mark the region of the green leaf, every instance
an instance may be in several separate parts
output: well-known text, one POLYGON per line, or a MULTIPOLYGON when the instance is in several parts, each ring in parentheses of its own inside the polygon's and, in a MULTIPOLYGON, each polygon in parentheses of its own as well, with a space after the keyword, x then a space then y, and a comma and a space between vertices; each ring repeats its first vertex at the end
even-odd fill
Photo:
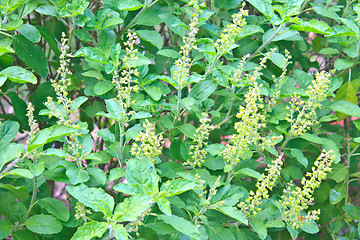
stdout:
POLYGON ((257 179, 261 177, 261 174, 258 172, 252 169, 248 168, 242 168, 244 169, 240 169, 237 173, 243 174, 257 179))
POLYGON ((52 16, 57 17, 57 14, 55 10, 54 6, 50 5, 41 5, 39 6, 34 10, 39 13, 39 14, 52 16))
POLYGON ((69 153, 61 149, 51 148, 46 149, 44 152, 41 153, 45 156, 56 156, 61 158, 65 158, 69 157, 69 153))
POLYGON ((303 231, 308 233, 310 234, 314 234, 319 232, 319 229, 315 221, 311 220, 310 223, 306 223, 304 224, 300 227, 303 231))
POLYGON ((149 112, 141 111, 138 112, 131 116, 131 120, 138 119, 151 118, 152 116, 149 112))
POLYGON ((12 21, 11 21, 1 27, 9 31, 11 31, 19 28, 23 24, 23 20, 21 19, 16 19, 12 21))
POLYGON ((12 104, 15 115, 16 120, 18 121, 22 130, 29 130, 27 113, 27 105, 23 99, 18 96, 19 95, 14 92, 10 92, 6 94, 10 99, 12 104))
POLYGON ((28 211, 27 207, 21 202, 17 201, 16 202, 12 202, 10 205, 11 212, 10 213, 11 217, 13 221, 18 221, 16 222, 23 223, 28 217, 28 211))
POLYGON ((124 23, 124 20, 118 17, 112 17, 106 20, 101 28, 102 29, 106 29, 104 28, 110 27, 115 25, 119 25, 124 23))
POLYGON ((59 233, 62 229, 63 227, 61 223, 58 219, 53 216, 49 215, 39 214, 41 215, 36 215, 29 218, 25 221, 25 225, 30 231, 41 234, 52 234, 59 233))
MULTIPOLYGON (((357 92, 360 86, 360 79, 358 78, 354 80, 350 82, 351 81, 348 81, 341 86, 336 92, 336 96, 335 96, 334 100, 345 100, 354 104, 357 105, 358 101, 357 92)), ((343 114, 337 113, 338 120, 342 120, 346 118, 348 116, 343 114)))
POLYGON ((223 74, 219 71, 218 70, 214 70, 213 72, 212 70, 212 74, 213 78, 217 81, 219 85, 225 87, 229 86, 229 80, 227 76, 223 74))
POLYGON ((285 67, 286 61, 286 59, 284 55, 280 53, 273 53, 270 57, 269 59, 278 67, 281 68, 285 67))
POLYGON ((351 116, 360 117, 360 107, 356 105, 345 100, 335 100, 335 101, 331 103, 326 107, 336 112, 338 112, 351 116))
POLYGON ((71 239, 72 240, 78 240, 91 239, 97 237, 101 238, 106 231, 107 229, 107 224, 106 222, 102 222, 92 221, 84 224, 83 226, 79 227, 74 235, 71 239))
POLYGON ((99 96, 104 94, 110 91, 114 86, 112 82, 110 81, 101 81, 97 83, 96 83, 93 88, 93 92, 97 95, 99 96))
POLYGON ((171 49, 163 49, 159 50, 156 54, 161 55, 167 57, 173 58, 176 59, 182 56, 176 51, 171 49))
POLYGON ((308 161, 306 157, 304 155, 301 150, 295 148, 291 148, 291 155, 295 157, 299 163, 303 165, 306 168, 308 165, 308 161))
MULTIPOLYGON (((0 40, 0 56, 6 53, 13 53, 15 52, 11 46, 12 44, 12 40, 8 38, 7 38, 0 40)), ((1 83, 0 86, 2 85, 1 83)))
MULTIPOLYGON (((125 189, 129 189, 129 184, 131 189, 136 191, 136 195, 143 195, 147 193, 152 194, 158 191, 158 183, 159 179, 156 173, 154 165, 150 159, 146 158, 140 159, 136 159, 134 158, 128 161, 128 165, 126 169, 126 177, 128 184, 119 184, 113 188, 117 191, 124 192, 125 189)), ((135 193, 132 193, 133 196, 135 193)))
MULTIPOLYGON (((208 223, 204 225, 208 235, 208 239, 211 240, 236 240, 236 239, 230 230, 224 227, 219 223, 214 221, 209 221, 208 223)), ((240 239, 238 240, 242 240, 244 239, 240 239)), ((245 239, 248 240, 248 238, 245 239)))
POLYGON ((84 96, 81 96, 77 97, 71 105, 71 111, 73 112, 77 109, 85 102, 89 99, 88 98, 84 96))
POLYGON ((88 1, 84 0, 72 0, 71 2, 69 1, 64 1, 67 2, 65 6, 61 9, 60 14, 63 17, 73 17, 82 14, 84 14, 85 9, 88 7, 89 3, 88 1))
POLYGON ((137 59, 132 62, 134 66, 138 67, 141 66, 146 65, 150 65, 152 63, 150 59, 140 54, 136 55, 137 59))
POLYGON ((248 223, 250 223, 250 225, 253 229, 258 235, 261 239, 265 239, 267 235, 267 231, 266 226, 263 222, 263 220, 252 220, 248 223))
POLYGON ((290 234, 293 239, 297 239, 297 237, 299 233, 299 232, 298 230, 293 228, 290 224, 287 224, 286 227, 290 234))
POLYGON ((291 24, 290 29, 301 31, 312 32, 321 34, 328 35, 332 34, 332 30, 326 22, 316 20, 304 21, 300 19, 296 19, 296 25, 292 25, 291 24))
POLYGON ((335 142, 330 139, 325 138, 321 138, 315 135, 307 133, 306 133, 300 138, 302 138, 310 142, 316 143, 321 145, 324 149, 328 151, 332 150, 334 152, 331 154, 335 155, 334 163, 338 163, 340 160, 340 153, 339 149, 335 143, 335 142))
POLYGON ((285 11, 285 15, 287 16, 291 16, 299 14, 300 12, 301 7, 304 1, 305 0, 287 0, 284 6, 285 11))
POLYGON ((19 200, 23 202, 27 200, 29 196, 29 194, 28 189, 24 186, 15 187, 12 185, 8 184, 4 184, 0 183, 0 188, 5 189, 7 189, 12 196, 19 200))
POLYGON ((86 169, 88 170, 87 171, 90 175, 92 177, 100 184, 103 185, 106 183, 106 175, 102 169, 95 167, 90 167, 86 169))
POLYGON ((131 221, 135 221, 142 213, 150 208, 153 203, 153 198, 149 195, 145 195, 141 196, 132 196, 128 198, 127 198, 116 206, 114 211, 113 220, 117 221, 118 222, 131 221))
POLYGON ((219 1, 215 1, 215 5, 217 8, 221 8, 230 9, 236 8, 240 6, 242 2, 241 0, 223 0, 219 1))
POLYGON ((29 40, 35 43, 39 42, 41 38, 40 32, 38 30, 35 26, 28 24, 24 24, 19 28, 17 29, 21 34, 29 40))
POLYGON ((159 87, 149 86, 144 88, 146 92, 153 100, 158 101, 161 99, 162 93, 161 89, 159 87))
POLYGON ((192 238, 193 239, 200 239, 201 236, 199 231, 198 228, 189 221, 183 218, 179 217, 175 215, 167 216, 169 215, 158 215, 158 218, 166 223, 171 225, 172 226, 177 230, 182 233, 192 238))
POLYGON ((335 204, 339 203, 345 196, 345 195, 344 191, 338 191, 334 189, 331 189, 330 194, 330 203, 334 205, 335 204))
POLYGON ((113 181, 117 179, 119 179, 125 176, 126 174, 125 175, 125 170, 120 168, 114 168, 110 170, 109 177, 109 181, 113 181))
POLYGON ((1 148, 0 151, 0 171, 4 166, 4 165, 13 160, 24 151, 24 146, 23 144, 11 143, 1 148))
POLYGON ((106 108, 108 112, 108 113, 99 112, 95 115, 99 116, 98 115, 107 117, 117 121, 121 121, 124 117, 124 111, 123 107, 119 104, 119 102, 113 99, 107 99, 106 101, 105 99, 106 108))
POLYGON ((161 49, 163 45, 163 39, 161 35, 157 32, 153 30, 138 30, 136 32, 139 37, 145 41, 149 42, 153 45, 159 49, 161 49))
POLYGON ((0 72, 3 74, 10 80, 14 82, 23 83, 29 83, 36 84, 37 82, 37 78, 29 71, 22 68, 18 66, 12 66, 8 67, 0 72))
POLYGON ((185 135, 190 138, 193 139, 195 138, 196 129, 193 125, 188 124, 182 125, 176 128, 179 130, 185 135))
POLYGON ((63 136, 67 136, 73 133, 77 132, 77 129, 70 127, 62 125, 57 125, 41 130, 37 133, 37 134, 34 139, 28 147, 27 150, 30 151, 38 147, 51 142, 63 136))
POLYGON ((267 1, 261 0, 248 0, 248 2, 252 5, 260 12, 266 17, 270 20, 273 18, 274 14, 274 12, 271 5, 271 1, 265 0, 267 1))
POLYGON ((7 79, 7 76, 3 74, 0 72, 0 87, 4 84, 7 79))
POLYGON ((349 68, 354 64, 354 62, 344 59, 343 59, 340 58, 336 60, 334 64, 334 65, 337 70, 341 70, 349 68))
POLYGON ((18 123, 14 121, 6 121, 2 123, 0 127, 0 148, 4 147, 5 146, 11 142, 14 139, 18 132, 20 127, 18 123))
POLYGON ((83 72, 81 75, 88 77, 92 77, 97 79, 100 80, 104 79, 103 75, 98 71, 96 70, 88 70, 90 71, 83 72))
POLYGON ((112 227, 113 231, 115 232, 115 236, 117 240, 126 240, 128 239, 128 235, 125 227, 121 224, 116 224, 116 225, 112 227))
POLYGON ((359 208, 356 206, 350 203, 347 204, 343 206, 343 210, 353 219, 355 220, 359 220, 360 219, 360 215, 359 208))
POLYGON ((233 185, 227 185, 218 189, 217 193, 214 195, 210 202, 211 205, 216 203, 220 201, 224 201, 224 206, 232 206, 236 204, 239 200, 241 198, 244 196, 244 192, 240 187, 233 185))
POLYGON ((316 13, 332 19, 337 20, 339 19, 339 15, 336 12, 336 11, 329 9, 331 8, 327 9, 324 5, 320 5, 316 6, 313 6, 312 8, 316 13))
POLYGON ((339 20, 353 32, 356 33, 357 36, 359 36, 359 32, 360 32, 359 28, 355 22, 349 19, 345 18, 340 18, 339 20))
POLYGON ((177 179, 170 180, 162 184, 162 185, 160 189, 160 195, 164 197, 169 197, 180 194, 182 193, 193 189, 199 185, 192 181, 187 180, 179 178, 177 179))
POLYGON ((224 144, 216 143, 215 144, 211 144, 206 146, 205 150, 213 156, 217 156, 218 155, 225 149, 225 145, 224 144))
POLYGON ((94 41, 90 34, 88 34, 90 33, 84 30, 75 30, 74 32, 76 37, 80 39, 81 41, 86 42, 94 42, 94 41))
POLYGON ((87 182, 89 179, 90 178, 88 174, 85 170, 74 167, 66 170, 66 175, 68 176, 71 183, 71 184, 75 185, 81 183, 87 182))
POLYGON ((103 190, 104 189, 98 188, 90 188, 83 184, 79 184, 81 185, 74 186, 70 185, 66 187, 67 191, 80 202, 84 204, 86 206, 94 210, 95 211, 104 213, 105 217, 113 216, 112 215, 112 211, 114 207, 114 199, 103 190))
MULTIPOLYGON (((20 59, 24 62, 37 73, 38 73, 41 77, 46 78, 48 74, 48 64, 46 56, 41 47, 35 44, 24 37, 24 36, 20 35, 16 35, 13 39, 13 45, 16 53, 20 59)), ((35 84, 37 82, 34 77, 33 83, 35 84)))
POLYGON ((328 175, 328 177, 334 180, 338 183, 342 181, 346 178, 347 173, 347 169, 344 165, 340 164, 337 164, 332 166, 332 170, 328 175))
POLYGON ((16 168, 18 169, 15 169, 5 173, 3 173, 3 176, 9 175, 13 176, 17 176, 25 178, 31 179, 35 176, 28 170, 26 169, 22 169, 16 168))
POLYGON ((0 220, 0 239, 4 239, 10 235, 12 231, 12 227, 13 227, 11 223, 6 220, 2 219, 4 220, 0 220))
POLYGON ((68 207, 61 201, 57 199, 53 198, 43 198, 38 201, 41 207, 45 209, 51 214, 55 216, 62 221, 66 221, 69 219, 70 215, 70 213, 68 207))
POLYGON ((324 48, 319 51, 320 54, 329 55, 335 55, 340 54, 340 51, 338 49, 334 48, 324 48))
POLYGON ((160 198, 157 202, 158 205, 160 210, 165 214, 169 216, 173 215, 172 214, 171 208, 170 205, 170 201, 168 199, 164 198, 160 198))
POLYGON ((205 100, 215 91, 217 87, 217 83, 216 81, 206 80, 204 81, 202 81, 196 84, 192 90, 190 91, 189 96, 190 97, 194 98, 199 103, 205 100))
POLYGON ((92 61, 105 64, 107 63, 107 59, 105 55, 101 50, 97 48, 88 47, 84 47, 75 52, 74 57, 80 57, 82 56, 91 61, 92 61))
POLYGON ((57 45, 57 43, 53 34, 50 30, 50 29, 44 26, 36 26, 41 35, 46 41, 49 45, 52 50, 53 50, 54 54, 58 57, 60 56, 60 51, 57 45))
POLYGON ((136 0, 120 0, 118 1, 117 2, 117 7, 119 10, 123 10, 134 11, 138 9, 139 9, 145 5, 145 3, 143 4, 140 2, 136 0))
POLYGON ((238 221, 246 225, 248 225, 248 221, 245 215, 239 210, 235 207, 227 206, 219 206, 219 207, 215 209, 217 210, 232 218, 233 218, 238 221))
POLYGON ((111 142, 115 142, 115 135, 112 133, 107 129, 99 129, 101 130, 97 131, 98 136, 102 138, 103 138, 103 140, 111 142))

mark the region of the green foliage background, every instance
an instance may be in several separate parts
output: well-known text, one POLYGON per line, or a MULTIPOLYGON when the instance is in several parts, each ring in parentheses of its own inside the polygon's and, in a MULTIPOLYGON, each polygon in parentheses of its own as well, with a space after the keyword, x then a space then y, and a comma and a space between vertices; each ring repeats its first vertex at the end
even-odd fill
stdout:
POLYGON ((360 29, 360 4, 355 0, 325 1, 292 0, 288 1, 234 0, 210 0, 198 1, 142 0, 67 1, 49 0, 0 0, 0 7, 0 161, 0 238, 11 239, 231 239, 360 239, 359 179, 360 109, 358 105, 360 29), (302 177, 311 178, 315 160, 323 150, 332 150, 335 158, 327 175, 300 213, 289 217, 301 222, 309 210, 320 209, 319 219, 295 228, 285 216, 279 200, 290 183, 300 186, 302 177), (254 130, 260 138, 240 146, 245 149, 238 161, 227 161, 223 154, 226 144, 235 144, 226 136, 240 136, 236 126, 245 120, 236 116, 242 106, 247 107, 247 93, 254 89, 254 84, 259 88, 261 99, 254 102, 257 107, 263 100, 264 110, 259 111, 267 120, 255 122, 254 130), (317 72, 334 70, 328 88, 305 134, 291 134, 293 122, 286 121, 292 110, 291 99, 298 99, 300 112, 310 97, 307 91, 317 72), (279 156, 282 164, 280 176, 274 177, 268 198, 261 198, 258 214, 243 211, 240 204, 259 188, 256 181, 272 174, 267 170, 279 156), (248 16, 242 12, 246 25, 230 25, 241 8, 248 11, 248 16), (224 37, 224 31, 233 27, 234 34, 224 37), (261 148, 260 142, 272 138, 271 143, 261 148), (228 41, 229 45, 220 52, 221 41, 228 41), (247 80, 256 73, 261 73, 253 82, 247 80), (240 64, 243 64, 243 73, 236 75, 240 64), (199 164, 191 164, 196 155, 199 164), (261 61, 264 57, 269 59, 261 66, 261 61), (72 74, 61 68, 66 66, 72 74), (181 65, 184 72, 177 73, 181 65), (67 41, 61 40, 63 32, 67 41))

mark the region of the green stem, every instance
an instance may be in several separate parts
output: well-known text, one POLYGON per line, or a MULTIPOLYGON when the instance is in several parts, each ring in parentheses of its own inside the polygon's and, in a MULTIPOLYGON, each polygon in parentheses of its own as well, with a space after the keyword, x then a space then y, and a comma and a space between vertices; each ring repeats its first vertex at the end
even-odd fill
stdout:
POLYGON ((176 114, 173 121, 174 126, 175 124, 178 120, 178 119, 181 115, 180 113, 181 109, 180 111, 181 104, 180 106, 181 96, 181 91, 182 87, 179 87, 178 92, 177 107, 176 114))
POLYGON ((233 107, 235 101, 234 97, 232 97, 230 106, 228 111, 226 115, 222 121, 216 125, 216 128, 220 127, 220 126, 228 121, 233 107))
POLYGON ((3 174, 10 170, 15 164, 22 160, 35 150, 34 148, 32 151, 28 152, 22 157, 17 159, 12 162, 1 172, 0 179, 1 179, 3 174))
POLYGON ((123 144, 124 132, 124 124, 123 124, 119 122, 120 134, 120 144, 119 142, 120 150, 120 157, 119 162, 120 168, 122 168, 123 158, 123 152, 124 148, 123 144))
POLYGON ((301 13, 309 2, 311 0, 306 0, 303 4, 300 10, 300 14, 301 13))
POLYGON ((205 78, 210 72, 211 72, 213 67, 214 67, 215 64, 218 59, 219 57, 220 59, 220 55, 221 54, 217 53, 214 58, 211 64, 204 75, 205 78))
POLYGON ((69 52, 71 52, 71 42, 73 35, 73 33, 75 29, 75 19, 73 18, 71 18, 71 21, 69 27, 70 25, 69 30, 69 36, 68 40, 69 52))
POLYGON ((2 34, 9 37, 13 38, 13 36, 5 32, 1 31, 0 30, 0 34, 2 34))
POLYGON ((131 28, 134 23, 142 14, 146 9, 150 7, 158 1, 159 0, 155 0, 153 3, 152 0, 151 0, 147 2, 143 7, 131 21, 126 27, 122 29, 116 40, 116 41, 120 41, 121 38, 124 33, 130 28, 131 28))
POLYGON ((207 209, 207 205, 204 205, 202 209, 200 210, 198 214, 195 215, 193 219, 192 219, 195 224, 197 223, 198 219, 202 214, 203 216, 203 214, 207 209))
POLYGON ((33 191, 31 200, 29 206, 28 210, 28 214, 30 214, 31 210, 34 205, 35 200, 37 195, 37 177, 35 176, 34 178, 33 191))
POLYGON ((227 177, 226 182, 229 183, 232 179, 233 175, 232 177, 232 171, 229 171, 227 175, 227 177))
POLYGON ((352 2, 352 1, 347 0, 346 2, 346 6, 342 15, 342 18, 344 18, 349 7, 352 2))
POLYGON ((264 42, 248 59, 248 61, 252 59, 253 58, 269 44, 270 44, 275 37, 278 36, 283 27, 285 27, 285 24, 281 24, 277 30, 275 28, 274 33, 266 42, 264 42))
MULTIPOLYGON (((215 0, 210 0, 210 10, 214 12, 215 14, 215 0)), ((211 18, 213 19, 213 23, 216 24, 216 16, 215 15, 211 18)))
POLYGON ((21 19, 24 11, 24 9, 26 5, 24 4, 22 4, 21 10, 20 10, 18 18, 21 19))
POLYGON ((345 206, 348 202, 349 198, 349 178, 350 172, 349 174, 350 170, 350 161, 352 154, 351 156, 350 145, 350 140, 348 135, 348 145, 347 149, 348 151, 346 163, 346 168, 347 170, 345 182, 346 186, 345 204, 345 206))

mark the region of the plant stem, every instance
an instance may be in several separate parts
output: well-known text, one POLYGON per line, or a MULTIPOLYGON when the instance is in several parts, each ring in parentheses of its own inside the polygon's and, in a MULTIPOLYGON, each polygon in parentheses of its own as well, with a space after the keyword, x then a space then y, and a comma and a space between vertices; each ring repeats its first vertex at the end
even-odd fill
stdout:
POLYGON ((232 180, 232 176, 233 177, 231 172, 233 171, 229 171, 227 175, 226 183, 227 181, 228 183, 232 180))
POLYGON ((147 2, 143 7, 131 21, 126 27, 122 29, 116 40, 117 41, 119 41, 124 33, 130 28, 131 28, 134 23, 142 14, 146 9, 150 7, 158 1, 159 0, 155 0, 153 3, 152 0, 151 0, 147 2))
POLYGON ((124 148, 123 144, 124 132, 124 124, 123 124, 119 122, 120 134, 120 144, 119 142, 120 150, 120 157, 119 162, 120 168, 122 168, 123 158, 123 152, 124 148))
POLYGON ((278 36, 283 27, 285 27, 285 24, 281 24, 277 30, 275 28, 274 33, 266 42, 264 42, 248 59, 248 61, 255 57, 255 56, 269 44, 270 44, 275 37, 278 36))
POLYGON ((16 159, 11 163, 1 172, 0 179, 1 179, 3 174, 10 170, 15 164, 22 160, 26 157, 32 152, 36 149, 34 149, 31 151, 26 153, 23 157, 16 159))
POLYGON ((213 68, 215 64, 218 59, 219 57, 220 59, 220 55, 218 52, 214 57, 212 62, 208 69, 204 75, 205 78, 212 70, 212 68, 213 68))
POLYGON ((346 186, 345 204, 345 206, 348 202, 349 198, 349 177, 350 173, 349 175, 350 169, 350 161, 352 154, 351 156, 350 146, 350 142, 349 133, 348 136, 348 143, 347 150, 348 150, 346 162, 346 168, 347 170, 345 182, 346 186))
POLYGON ((29 206, 28 210, 28 214, 30 214, 31 210, 34 205, 35 199, 36 199, 37 191, 37 178, 38 177, 34 176, 34 180, 32 196, 29 206))

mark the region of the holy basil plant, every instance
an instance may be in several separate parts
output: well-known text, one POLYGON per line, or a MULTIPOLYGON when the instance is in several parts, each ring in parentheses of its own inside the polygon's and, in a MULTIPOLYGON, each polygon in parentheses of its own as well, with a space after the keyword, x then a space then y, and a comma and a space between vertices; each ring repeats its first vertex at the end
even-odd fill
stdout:
POLYGON ((119 0, 88 1, 83 0, 61 1, 4 0, 0 7, 0 239, 29 239, 82 240, 86 239, 205 240, 286 239, 360 239, 359 179, 360 109, 358 105, 359 75, 360 5, 354 1, 316 1, 294 0, 287 1, 235 0, 119 0))

